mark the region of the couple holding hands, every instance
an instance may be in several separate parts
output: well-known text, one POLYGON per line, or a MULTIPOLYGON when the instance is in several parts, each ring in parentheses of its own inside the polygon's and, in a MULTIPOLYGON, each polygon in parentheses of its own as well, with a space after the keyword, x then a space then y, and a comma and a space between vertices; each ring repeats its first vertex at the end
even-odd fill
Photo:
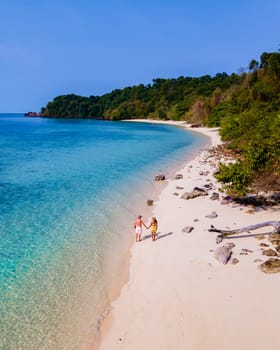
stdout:
POLYGON ((147 229, 151 228, 151 230, 152 240, 155 241, 156 239, 156 235, 158 227, 158 223, 156 218, 154 217, 153 217, 149 226, 145 225, 145 224, 142 219, 142 215, 138 215, 137 219, 135 221, 134 226, 136 237, 136 242, 137 242, 141 241, 142 227, 143 226, 147 229))

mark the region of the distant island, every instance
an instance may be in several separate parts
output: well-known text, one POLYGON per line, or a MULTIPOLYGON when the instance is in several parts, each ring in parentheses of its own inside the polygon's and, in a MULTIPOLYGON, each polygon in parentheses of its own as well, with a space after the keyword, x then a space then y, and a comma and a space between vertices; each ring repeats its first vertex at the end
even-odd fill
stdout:
POLYGON ((115 121, 125 119, 183 120, 189 123, 220 128, 220 134, 228 149, 235 154, 236 162, 227 165, 221 164, 217 177, 224 185, 225 190, 229 193, 243 195, 252 191, 280 190, 280 52, 263 52, 259 62, 253 58, 246 69, 241 70, 239 74, 218 73, 214 76, 207 75, 199 77, 181 77, 174 79, 154 79, 152 84, 134 86, 114 90, 110 93, 99 96, 84 97, 73 94, 58 96, 41 109, 42 117, 57 118, 88 118, 110 120, 115 121))
POLYGON ((28 112, 23 114, 25 115, 23 116, 28 117, 42 117, 42 114, 37 112, 28 112))

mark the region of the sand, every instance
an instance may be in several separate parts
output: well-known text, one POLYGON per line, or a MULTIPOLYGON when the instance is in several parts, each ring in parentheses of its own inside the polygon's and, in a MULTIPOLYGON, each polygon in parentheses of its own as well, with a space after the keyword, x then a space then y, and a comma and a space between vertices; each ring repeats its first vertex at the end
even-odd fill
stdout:
MULTIPOLYGON (((238 205, 221 203, 222 193, 218 191, 219 186, 212 175, 218 163, 218 159, 209 158, 208 150, 202 150, 195 158, 183 166, 179 173, 183 175, 182 179, 168 179, 167 184, 154 204, 153 215, 157 217, 159 224, 157 241, 153 242, 149 232, 144 229, 142 241, 132 246, 129 264, 129 280, 123 287, 119 296, 112 304, 112 310, 102 325, 100 350, 182 350, 237 350, 280 349, 280 340, 278 333, 280 314, 279 294, 280 290, 280 274, 265 274, 258 269, 258 265, 267 259, 262 253, 261 243, 270 244, 267 238, 261 240, 254 237, 228 239, 216 245, 216 233, 207 231, 212 224, 221 229, 234 229, 270 220, 280 220, 280 209, 258 210, 238 205), (222 246, 227 242, 234 242, 232 257, 240 261, 236 264, 228 263, 224 265, 214 258, 214 252, 218 246, 222 246), (214 185, 207 196, 186 200, 180 198, 183 193, 192 191, 195 186, 202 187, 210 182, 214 185), (221 200, 210 200, 212 192, 219 192, 221 200), (192 226, 193 230, 189 233, 181 231, 187 226, 192 226), (218 213, 216 218, 205 217, 212 212, 218 213), (243 248, 251 251, 244 254, 243 248)), ((221 143, 217 129, 197 128, 191 130, 210 136, 213 147, 221 143)), ((265 228, 255 233, 267 232, 271 228, 265 228)), ((151 218, 144 218, 148 224, 151 218)), ((173 124, 188 126, 182 123, 173 124)))

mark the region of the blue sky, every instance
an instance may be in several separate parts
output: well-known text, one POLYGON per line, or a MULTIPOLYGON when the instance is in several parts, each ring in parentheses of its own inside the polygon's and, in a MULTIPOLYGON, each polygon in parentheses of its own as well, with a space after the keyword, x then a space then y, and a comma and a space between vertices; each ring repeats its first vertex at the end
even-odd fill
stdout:
POLYGON ((101 95, 114 89, 141 84, 150 84, 154 78, 176 78, 180 76, 201 76, 207 74, 214 75, 219 72, 239 72, 241 67, 246 68, 251 59, 258 59, 263 52, 279 51, 280 47, 280 0, 270 0, 145 0, 98 0, 0 0, 0 112, 15 112, 38 111, 56 96, 71 93, 84 96, 101 95))

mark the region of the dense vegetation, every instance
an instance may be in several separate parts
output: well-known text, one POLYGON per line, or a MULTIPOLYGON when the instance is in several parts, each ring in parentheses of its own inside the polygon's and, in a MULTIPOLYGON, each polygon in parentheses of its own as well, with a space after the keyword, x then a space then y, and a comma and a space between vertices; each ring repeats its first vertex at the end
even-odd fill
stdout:
POLYGON ((247 192, 249 187, 262 187, 266 189, 280 189, 280 61, 280 52, 262 53, 259 62, 254 59, 250 62, 247 71, 240 74, 234 74, 219 73, 212 77, 208 75, 197 78, 187 77, 180 77, 176 79, 154 79, 152 84, 134 86, 116 90, 102 96, 82 97, 74 94, 57 97, 42 110, 42 116, 61 118, 90 118, 114 120, 141 118, 183 120, 197 124, 219 127, 222 138, 235 153, 237 162, 229 165, 221 165, 217 178, 226 184, 228 190, 240 194, 247 192))
POLYGON ((115 120, 141 118, 160 119, 165 120, 169 119, 176 120, 189 119, 198 120, 202 119, 210 107, 216 105, 222 93, 224 93, 232 86, 241 84, 245 77, 235 74, 229 75, 225 73, 218 73, 214 78, 208 75, 198 78, 184 77, 180 77, 176 79, 154 79, 152 84, 146 85, 141 84, 137 86, 129 87, 114 90, 110 93, 100 96, 81 97, 73 94, 56 97, 53 101, 48 103, 46 107, 42 109, 42 115, 51 117, 84 118, 91 118, 115 120), (209 106, 205 103, 212 98, 214 99, 209 106))

